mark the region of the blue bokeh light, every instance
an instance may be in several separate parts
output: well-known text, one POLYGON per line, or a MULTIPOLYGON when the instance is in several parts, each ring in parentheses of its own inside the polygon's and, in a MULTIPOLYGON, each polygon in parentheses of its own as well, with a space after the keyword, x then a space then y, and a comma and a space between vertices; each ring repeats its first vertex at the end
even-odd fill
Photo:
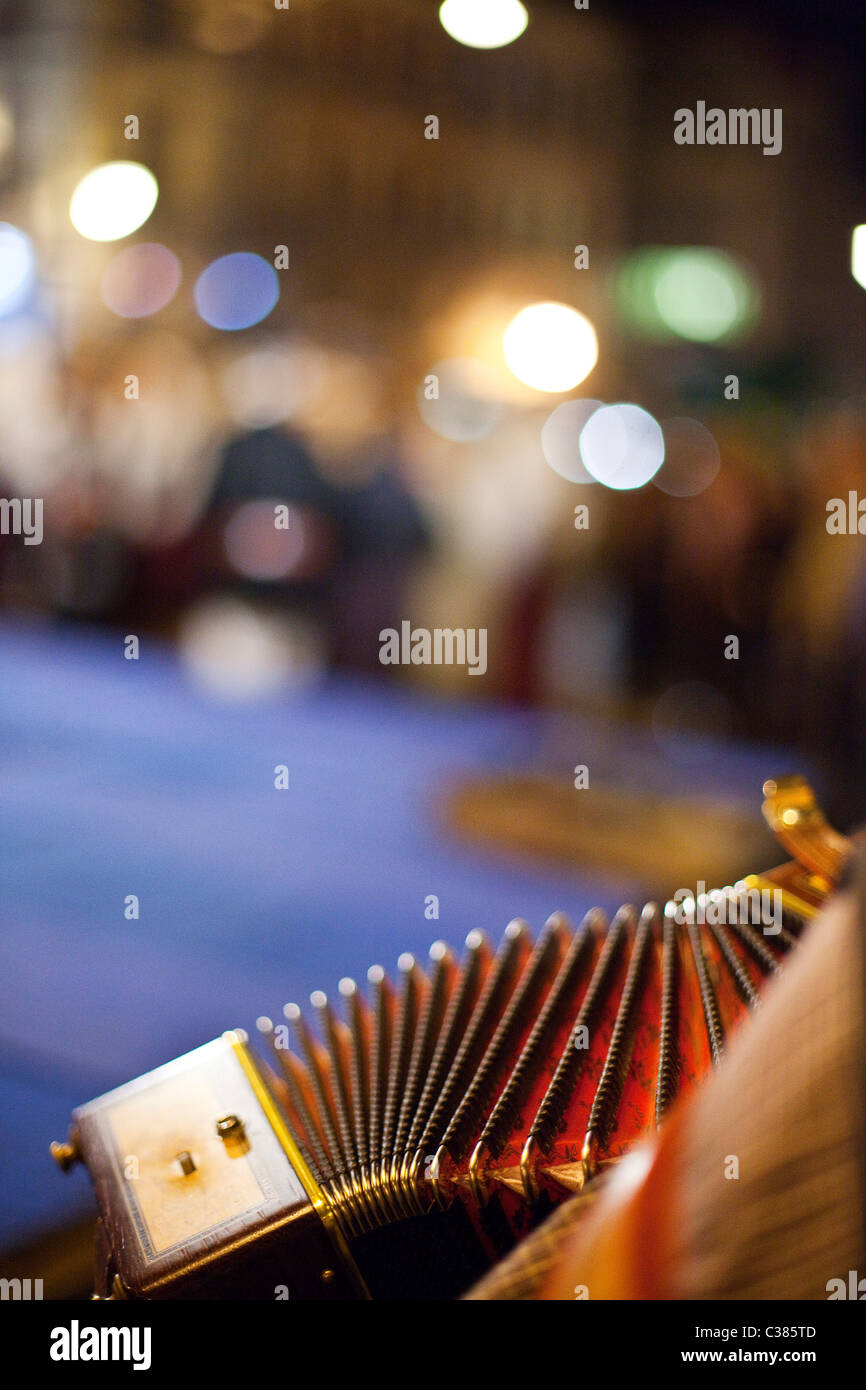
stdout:
POLYGON ((270 314, 279 299, 279 281, 274 267, 261 257, 252 253, 239 252, 226 255, 212 262, 199 276, 194 289, 194 297, 198 311, 203 320, 213 327, 225 331, 236 331, 250 327, 260 322, 270 314))
POLYGON ((0 319, 8 318, 24 308, 34 293, 36 282, 36 258, 31 242, 25 233, 8 223, 0 223, 0 319))

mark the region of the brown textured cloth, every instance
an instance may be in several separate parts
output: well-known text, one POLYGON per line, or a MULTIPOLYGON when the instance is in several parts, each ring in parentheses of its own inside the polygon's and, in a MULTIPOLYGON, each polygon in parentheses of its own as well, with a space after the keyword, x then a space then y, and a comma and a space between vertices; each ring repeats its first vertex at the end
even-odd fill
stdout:
POLYGON ((724 1299, 827 1299, 830 1279, 847 1279, 849 1269, 865 1277, 864 1194, 866 1171, 866 997, 863 925, 866 921, 866 877, 861 860, 854 884, 827 904, 778 978, 769 985, 755 1017, 738 1032, 718 1069, 643 1152, 625 1160, 592 1204, 581 1197, 568 1202, 467 1296, 486 1299, 575 1298, 575 1288, 587 1288, 589 1298, 724 1299))
POLYGON ((573 1236, 578 1224, 593 1206, 594 1196, 588 1193, 584 1196, 573 1198, 557 1208, 545 1222, 495 1266, 493 1270, 463 1296, 467 1300, 533 1300, 541 1297, 543 1289, 563 1251, 564 1244, 573 1236))

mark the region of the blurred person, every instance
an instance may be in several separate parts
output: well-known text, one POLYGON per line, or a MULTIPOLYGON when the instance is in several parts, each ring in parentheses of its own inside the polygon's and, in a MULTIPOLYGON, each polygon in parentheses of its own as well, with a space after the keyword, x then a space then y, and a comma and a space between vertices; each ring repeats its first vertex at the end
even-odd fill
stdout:
POLYGON ((295 417, 315 455, 320 472, 332 490, 334 519, 339 543, 328 597, 333 658, 338 665, 385 674, 392 670, 379 664, 380 630, 397 625, 407 614, 408 588, 415 561, 431 550, 433 535, 396 428, 396 407, 390 391, 394 365, 357 336, 339 313, 329 335, 306 353, 314 358, 295 417))
POLYGON ((509 605, 506 616, 508 631, 501 692, 509 699, 532 705, 550 701, 567 705, 600 706, 609 711, 621 704, 626 680, 625 588, 613 562, 611 519, 617 512, 616 494, 600 485, 575 487, 567 481, 554 479, 551 486, 561 497, 549 535, 526 567, 517 568, 506 589, 509 605), (576 509, 585 506, 589 512, 577 518, 576 509))
POLYGON ((262 601, 278 608, 303 611, 324 620, 337 558, 341 548, 341 499, 338 491, 323 475, 303 437, 284 422, 236 435, 224 447, 202 518, 204 579, 207 587, 262 601))
POLYGON ((430 552, 433 539, 431 529, 406 480, 405 467, 396 439, 382 438, 353 461, 357 482, 340 488, 339 507, 342 549, 333 592, 335 658, 340 665, 374 671, 389 671, 379 663, 379 633, 383 628, 398 626, 406 614, 407 588, 410 571, 419 557, 430 552))
POLYGON ((44 479, 46 527, 44 542, 30 554, 20 551, 14 579, 18 601, 65 615, 112 621, 152 621, 158 614, 160 593, 174 589, 173 548, 187 533, 199 508, 212 450, 222 428, 207 376, 195 348, 179 335, 136 325, 98 340, 84 339, 64 359, 55 361, 56 381, 42 429, 32 431, 49 457, 40 470, 44 479))
POLYGON ((134 557, 128 538, 111 520, 110 487, 93 471, 71 470, 49 490, 44 500, 45 530, 40 544, 31 548, 17 540, 9 565, 4 592, 7 601, 17 608, 45 610, 67 620, 110 621, 121 619, 134 583, 134 557))
POLYGON ((420 626, 461 628, 484 627, 488 632, 488 669, 483 682, 472 680, 459 667, 426 668, 424 680, 466 694, 533 700, 544 687, 545 647, 544 627, 552 581, 549 572, 551 546, 567 557, 586 540, 591 548, 604 533, 599 506, 594 530, 578 534, 573 527, 573 488, 547 465, 541 447, 541 427, 545 416, 536 411, 509 411, 483 438, 461 443, 436 435, 418 419, 406 426, 406 450, 416 491, 434 529, 436 543, 413 578, 411 616, 420 626))

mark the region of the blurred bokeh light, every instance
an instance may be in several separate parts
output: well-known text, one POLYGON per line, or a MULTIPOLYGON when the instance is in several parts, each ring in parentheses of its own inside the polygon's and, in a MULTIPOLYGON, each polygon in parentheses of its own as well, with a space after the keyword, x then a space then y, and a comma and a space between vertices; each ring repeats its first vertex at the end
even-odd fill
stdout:
POLYGON ((665 454, 664 436, 658 423, 650 413, 635 404, 619 403, 601 407, 592 413, 580 434, 579 447, 582 460, 587 470, 597 481, 614 490, 629 490, 641 487, 653 478, 663 463, 665 454))
POLYGON ((503 407, 499 395, 496 375, 482 360, 469 358, 458 358, 440 362, 431 368, 417 394, 419 412, 426 425, 442 438, 457 442, 467 442, 483 438, 492 431, 502 417, 503 407))
POLYGON ((866 289, 866 224, 860 224, 853 229, 851 244, 851 272, 856 282, 866 289))
POLYGON ((303 621, 265 611, 237 599, 215 598, 200 602, 185 615, 180 628, 179 651, 181 661, 196 684, 217 699, 229 702, 256 701, 290 691, 301 691, 314 684, 320 675, 322 658, 317 635, 303 621))
POLYGON ((314 353, 300 344, 274 340, 255 348, 239 352, 226 362, 219 374, 221 391, 233 422, 244 428, 261 429, 293 418, 315 393, 322 369, 314 353))
POLYGON ((289 525, 284 528, 277 528, 275 508, 281 504, 279 499, 248 501, 237 507, 225 525, 224 539, 226 556, 234 571, 247 578, 263 581, 287 578, 302 566, 308 548, 307 531, 302 511, 289 516, 289 525))
POLYGON ((108 308, 121 317, 136 319, 152 315, 170 303, 180 286, 182 275, 179 259, 168 248, 158 243, 143 243, 123 249, 109 264, 104 271, 101 283, 102 298, 108 308))
POLYGON ((598 343, 594 327, 584 315, 568 305, 552 302, 543 302, 528 306, 519 312, 506 329, 503 341, 503 348, 509 368, 520 381, 537 390, 552 393, 560 393, 572 390, 590 374, 598 359, 598 343))
POLYGON ((203 320, 213 327, 225 331, 236 331, 248 328, 260 322, 271 313, 279 299, 279 282, 275 268, 256 253, 236 252, 216 259, 202 273, 195 284, 194 295, 198 311, 203 320))
POLYGON ((7 223, 0 223, 0 319, 7 318, 21 311, 31 298, 36 286, 36 257, 30 240, 23 231, 7 223))
POLYGON ((526 7, 518 0, 444 0, 439 9, 440 22, 448 34, 457 41, 467 46, 480 49, 495 49, 506 45, 517 39, 526 29, 529 17, 526 7))
POLYGON ((699 495, 712 483, 719 471, 721 461, 719 447, 711 432, 699 421, 684 416, 662 421, 665 454, 663 464, 651 480, 654 486, 672 497, 690 497, 699 495))
POLYGON ((546 462, 558 474, 569 481, 580 484, 593 484, 596 480, 586 469, 581 458, 579 441, 582 430, 590 417, 603 403, 589 398, 582 398, 564 402, 555 408, 542 427, 541 438, 542 449, 546 462))
POLYGON ((73 192, 69 209, 70 220, 77 231, 86 239, 101 242, 119 240, 138 230, 150 217, 156 205, 159 193, 157 180, 148 168, 134 161, 114 161, 96 167, 81 179, 73 192))
POLYGON ((621 311, 626 322, 637 332, 649 337, 675 336, 698 342, 716 342, 744 333, 754 325, 759 309, 759 293, 755 278, 744 264, 730 253, 715 247, 645 247, 627 258, 618 275, 617 292, 621 311))

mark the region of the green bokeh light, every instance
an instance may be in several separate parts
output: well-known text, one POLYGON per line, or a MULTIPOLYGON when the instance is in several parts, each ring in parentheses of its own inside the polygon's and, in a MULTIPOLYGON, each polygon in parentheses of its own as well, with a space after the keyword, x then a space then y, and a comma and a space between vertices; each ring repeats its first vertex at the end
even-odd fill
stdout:
POLYGON ((758 316, 759 296, 754 277, 747 267, 729 252, 707 247, 649 247, 632 254, 622 267, 617 278, 616 296, 623 319, 639 335, 660 340, 678 337, 698 342, 717 342, 743 335, 753 326, 758 316))

